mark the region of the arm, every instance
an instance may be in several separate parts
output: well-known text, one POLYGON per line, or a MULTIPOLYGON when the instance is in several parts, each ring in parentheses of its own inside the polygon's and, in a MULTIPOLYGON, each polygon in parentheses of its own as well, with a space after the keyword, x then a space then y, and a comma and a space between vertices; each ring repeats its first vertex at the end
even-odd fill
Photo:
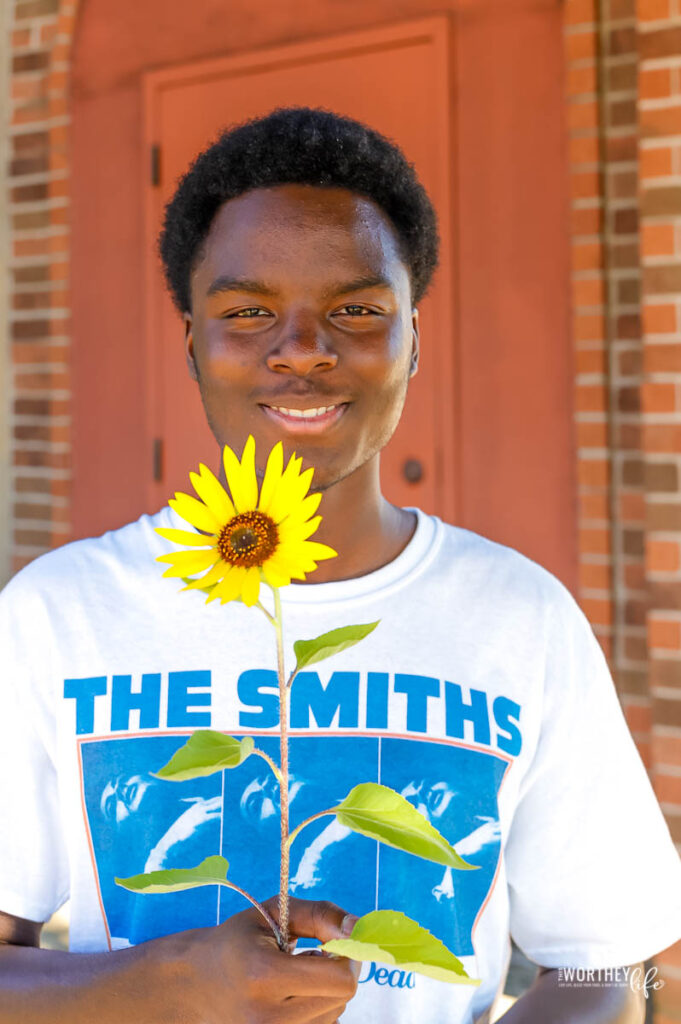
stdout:
MULTIPOLYGON (((267 1024, 297 1024, 314 1019, 317 1024, 334 1024, 356 991, 358 966, 347 960, 282 953, 257 910, 247 910, 214 927, 185 931, 114 952, 75 954, 37 948, 42 924, 0 913, 0 1024, 93 1024, 118 1024, 122 1019, 132 1024, 242 1024, 246 1020, 267 1024)), ((296 937, 309 936, 323 940, 343 936, 344 911, 332 904, 291 899, 291 931, 296 937)), ((266 904, 272 916, 277 916, 277 899, 266 904)))
POLYGON ((532 986, 499 1020, 501 1024, 534 1024, 538 1021, 549 1021, 553 1024, 643 1024, 645 1013, 645 1002, 642 991, 632 991, 629 985, 613 984, 593 988, 585 986, 558 987, 558 969, 541 968, 532 986))

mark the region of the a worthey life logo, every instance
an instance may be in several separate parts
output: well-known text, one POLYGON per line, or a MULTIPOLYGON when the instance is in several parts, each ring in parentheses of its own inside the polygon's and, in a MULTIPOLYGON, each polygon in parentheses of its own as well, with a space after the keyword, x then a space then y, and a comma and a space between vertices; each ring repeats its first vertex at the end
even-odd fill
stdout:
POLYGON ((645 970, 639 965, 623 967, 598 969, 574 968, 558 968, 558 987, 602 987, 616 985, 628 986, 635 992, 642 991, 647 1000, 650 992, 661 989, 665 984, 663 980, 657 978, 658 970, 657 966, 652 966, 645 970))

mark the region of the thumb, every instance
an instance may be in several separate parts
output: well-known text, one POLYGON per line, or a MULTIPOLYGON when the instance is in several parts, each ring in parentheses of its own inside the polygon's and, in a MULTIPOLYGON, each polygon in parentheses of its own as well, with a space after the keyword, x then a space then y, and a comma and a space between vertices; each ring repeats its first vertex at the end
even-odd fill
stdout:
POLYGON ((289 919, 291 936, 297 938, 314 938, 324 942, 334 939, 347 938, 350 934, 358 918, 354 915, 350 914, 335 904, 327 901, 311 901, 290 897, 289 904, 289 919))

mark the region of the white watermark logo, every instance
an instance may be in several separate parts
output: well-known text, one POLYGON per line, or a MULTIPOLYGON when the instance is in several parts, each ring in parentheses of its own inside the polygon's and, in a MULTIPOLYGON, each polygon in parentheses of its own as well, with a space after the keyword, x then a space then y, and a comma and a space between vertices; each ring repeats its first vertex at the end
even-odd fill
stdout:
POLYGON ((650 992, 661 989, 664 985, 664 980, 657 979, 658 967, 652 966, 645 971, 639 966, 631 967, 624 967, 601 969, 571 968, 558 968, 558 987, 600 987, 616 985, 629 986, 631 990, 637 992, 642 991, 647 1000, 650 992))

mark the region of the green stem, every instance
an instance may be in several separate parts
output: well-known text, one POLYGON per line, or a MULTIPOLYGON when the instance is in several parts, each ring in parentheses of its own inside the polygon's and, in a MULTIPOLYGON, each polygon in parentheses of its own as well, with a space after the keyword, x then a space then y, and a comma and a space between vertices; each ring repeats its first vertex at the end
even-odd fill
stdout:
POLYGON ((279 927, 283 948, 287 948, 289 939, 289 902, 288 898, 289 880, 289 805, 288 730, 287 686, 284 662, 282 612, 279 588, 273 588, 275 613, 274 620, 277 643, 280 719, 280 774, 281 832, 280 886, 279 903, 279 927))
POLYGON ((251 753, 260 757, 267 762, 278 781, 281 782, 281 772, 273 760, 263 751, 258 748, 254 748, 251 753))
POLYGON ((255 606, 260 609, 267 618, 270 623, 276 628, 276 620, 260 601, 258 601, 255 606))
POLYGON ((328 815, 335 815, 336 811, 335 809, 330 809, 313 815, 298 825, 290 835, 288 841, 289 850, 297 836, 306 826, 315 820, 328 815))

